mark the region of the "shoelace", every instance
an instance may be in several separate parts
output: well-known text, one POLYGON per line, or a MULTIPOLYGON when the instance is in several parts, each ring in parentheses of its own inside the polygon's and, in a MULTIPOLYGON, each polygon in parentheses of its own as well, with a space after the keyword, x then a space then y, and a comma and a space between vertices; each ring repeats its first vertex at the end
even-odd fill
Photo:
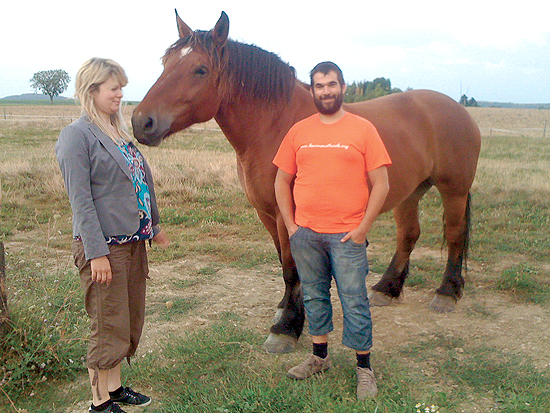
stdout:
POLYGON ((124 394, 125 392, 126 397, 128 397, 128 399, 135 403, 138 403, 139 401, 139 395, 130 388, 126 388, 124 394))
POLYGON ((360 384, 366 384, 364 385, 370 384, 374 382, 374 379, 372 375, 367 371, 361 371, 360 374, 356 375, 358 376, 358 380, 360 384))
POLYGON ((311 365, 315 366, 316 365, 321 365, 322 363, 321 359, 314 357, 316 356, 311 356, 310 359, 305 360, 302 364, 303 368, 304 367, 311 365))

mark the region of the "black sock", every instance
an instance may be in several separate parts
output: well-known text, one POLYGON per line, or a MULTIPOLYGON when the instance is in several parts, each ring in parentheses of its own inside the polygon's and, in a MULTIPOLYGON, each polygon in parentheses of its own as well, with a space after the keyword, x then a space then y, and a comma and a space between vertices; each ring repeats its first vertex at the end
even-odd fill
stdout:
POLYGON ((111 400, 109 400, 103 403, 98 406, 95 406, 94 407, 93 402, 91 407, 93 412, 94 411, 100 412, 104 410, 110 405, 113 403, 111 400))
POLYGON ((371 369, 370 360, 370 353, 364 354, 360 354, 356 353, 357 362, 357 366, 363 368, 367 368, 371 369))
POLYGON ((324 359, 325 358, 327 357, 328 353, 328 343, 320 343, 322 344, 313 343, 313 353, 314 355, 324 359))
POLYGON ((117 389, 111 392, 110 390, 109 394, 110 396, 115 398, 121 395, 124 390, 124 388, 122 386, 117 389))

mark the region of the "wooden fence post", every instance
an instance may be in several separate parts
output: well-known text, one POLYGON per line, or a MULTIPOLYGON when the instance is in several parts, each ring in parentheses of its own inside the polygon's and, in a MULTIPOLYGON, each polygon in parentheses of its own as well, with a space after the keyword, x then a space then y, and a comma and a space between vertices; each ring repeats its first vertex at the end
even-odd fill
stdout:
POLYGON ((9 317, 7 297, 6 291, 5 278, 5 254, 3 242, 0 241, 0 339, 9 329, 9 317))

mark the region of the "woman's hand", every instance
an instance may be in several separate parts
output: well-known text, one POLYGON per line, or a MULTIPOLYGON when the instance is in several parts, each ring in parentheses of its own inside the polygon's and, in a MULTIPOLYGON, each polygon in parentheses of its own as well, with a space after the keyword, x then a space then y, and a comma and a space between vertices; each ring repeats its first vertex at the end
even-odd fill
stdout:
POLYGON ((101 257, 95 258, 90 261, 91 267, 91 275, 92 281, 108 285, 112 282, 112 273, 111 269, 110 262, 107 256, 103 256, 101 257))
POLYGON ((153 237, 153 241, 165 250, 170 244, 170 240, 164 231, 162 229, 153 237))

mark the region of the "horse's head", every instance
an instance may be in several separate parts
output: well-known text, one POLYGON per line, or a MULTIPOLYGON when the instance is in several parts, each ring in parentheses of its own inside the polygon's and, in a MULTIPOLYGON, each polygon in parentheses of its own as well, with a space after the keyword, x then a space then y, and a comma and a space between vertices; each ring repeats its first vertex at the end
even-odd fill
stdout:
POLYGON ((180 39, 167 50, 163 60, 164 70, 160 77, 150 89, 143 100, 136 108, 132 117, 133 132, 139 142, 148 145, 157 146, 168 136, 193 124, 207 121, 215 116, 218 111, 221 100, 219 89, 219 71, 224 48, 228 38, 229 20, 224 11, 212 31, 193 31, 184 23, 176 12, 177 25, 180 39))

